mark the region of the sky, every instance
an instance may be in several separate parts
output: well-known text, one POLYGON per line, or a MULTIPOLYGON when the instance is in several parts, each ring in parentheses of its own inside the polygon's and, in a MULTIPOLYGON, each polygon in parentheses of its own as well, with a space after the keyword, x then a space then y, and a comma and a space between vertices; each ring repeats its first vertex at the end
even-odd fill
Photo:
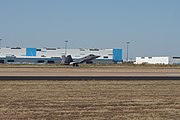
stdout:
POLYGON ((1 47, 57 47, 64 48, 65 44, 65 40, 68 40, 68 48, 123 48, 123 57, 126 57, 127 42, 130 42, 129 47, 129 58, 133 59, 137 56, 180 56, 180 0, 0 0, 0 31, 1 47))

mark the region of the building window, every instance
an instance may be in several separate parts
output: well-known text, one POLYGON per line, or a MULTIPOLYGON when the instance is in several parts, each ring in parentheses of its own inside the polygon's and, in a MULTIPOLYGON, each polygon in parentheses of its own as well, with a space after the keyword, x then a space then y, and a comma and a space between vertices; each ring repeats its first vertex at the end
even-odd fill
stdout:
POLYGON ((145 57, 141 57, 141 59, 145 59, 145 57))
POLYGON ((38 60, 38 63, 44 63, 44 60, 38 60))
POLYGON ((149 57, 149 59, 152 59, 152 57, 149 57))
POLYGON ((180 57, 173 57, 173 59, 180 59, 180 57))
POLYGON ((13 49, 22 49, 20 47, 16 47, 14 48, 10 48, 13 49))
POLYGON ((54 64, 55 62, 52 60, 50 60, 46 63, 50 64, 54 64))
POLYGON ((41 55, 41 57, 47 57, 45 55, 41 55))
POLYGON ((41 51, 41 49, 36 49, 36 51, 41 51))
POLYGON ((14 62, 14 60, 7 60, 7 62, 14 62))
POLYGON ((99 51, 99 49, 95 49, 97 48, 93 49, 88 49, 91 51, 99 51))
POLYGON ((0 63, 4 63, 4 60, 0 60, 0 63))
POLYGON ((46 48, 46 50, 56 50, 56 48, 46 48))

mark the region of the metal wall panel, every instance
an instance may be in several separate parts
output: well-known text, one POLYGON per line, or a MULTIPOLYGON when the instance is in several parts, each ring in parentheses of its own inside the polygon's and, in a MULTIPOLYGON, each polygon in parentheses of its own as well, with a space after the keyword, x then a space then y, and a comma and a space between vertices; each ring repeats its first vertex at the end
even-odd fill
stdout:
POLYGON ((136 57, 136 62, 134 63, 139 64, 170 64, 170 57, 136 57))
POLYGON ((26 48, 26 56, 36 56, 36 48, 26 48))
POLYGON ((122 62, 122 49, 113 49, 113 61, 116 62, 122 62))

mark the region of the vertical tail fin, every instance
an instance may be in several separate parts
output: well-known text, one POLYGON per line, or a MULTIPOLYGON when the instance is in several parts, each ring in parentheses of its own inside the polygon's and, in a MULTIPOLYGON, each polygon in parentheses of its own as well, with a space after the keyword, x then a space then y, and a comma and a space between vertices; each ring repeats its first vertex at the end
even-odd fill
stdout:
POLYGON ((69 66, 70 62, 73 62, 73 60, 71 56, 72 55, 68 55, 65 59, 65 64, 68 64, 69 66))

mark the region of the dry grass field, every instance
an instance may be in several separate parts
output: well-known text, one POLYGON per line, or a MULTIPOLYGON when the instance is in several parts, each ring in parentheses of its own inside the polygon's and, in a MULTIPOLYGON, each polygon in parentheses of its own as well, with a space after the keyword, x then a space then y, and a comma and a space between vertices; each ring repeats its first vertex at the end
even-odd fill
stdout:
POLYGON ((124 81, 68 81, 37 81, 0 81, 0 120, 19 119, 23 120, 27 119, 46 120, 72 120, 76 119, 87 120, 130 120, 128 119, 137 120, 179 120, 180 116, 180 81, 124 81))

